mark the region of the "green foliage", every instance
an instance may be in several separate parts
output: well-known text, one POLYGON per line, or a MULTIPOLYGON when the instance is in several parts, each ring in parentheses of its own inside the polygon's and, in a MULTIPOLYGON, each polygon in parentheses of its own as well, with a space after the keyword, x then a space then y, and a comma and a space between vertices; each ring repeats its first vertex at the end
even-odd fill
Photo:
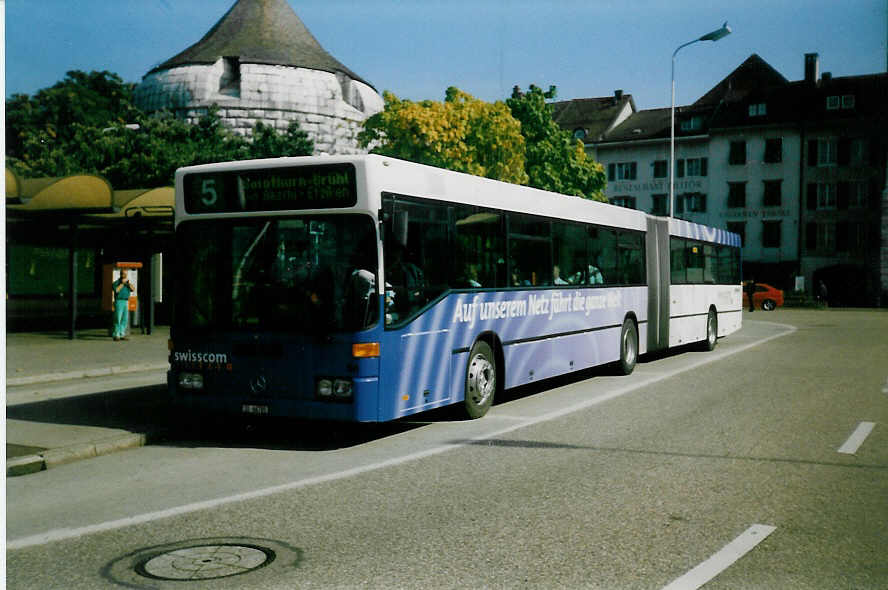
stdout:
POLYGON ((201 163, 294 155, 307 155, 313 152, 313 143, 294 120, 285 133, 280 135, 271 127, 257 123, 252 142, 234 133, 224 125, 214 105, 194 126, 182 121, 168 111, 145 115, 132 104, 132 87, 110 72, 69 72, 65 80, 30 97, 16 94, 7 104, 7 163, 23 177, 62 176, 80 173, 94 173, 106 177, 115 189, 152 187, 172 184, 176 168, 201 163))
POLYGON ((310 155, 314 152, 314 144, 306 132, 301 129, 297 121, 291 121, 285 133, 280 134, 272 127, 259 122, 255 126, 252 133, 252 142, 249 147, 250 158, 265 158, 310 155))
POLYGON ((359 145, 372 148, 372 152, 439 167, 495 179, 522 184, 528 180, 524 168, 524 144, 519 125, 502 101, 492 104, 481 101, 454 87, 449 87, 443 102, 429 101, 416 102, 399 99, 390 92, 384 92, 385 109, 368 119, 358 137, 359 145))
POLYGON ((604 193, 606 185, 606 177, 602 166, 587 156, 580 141, 573 138, 569 132, 558 126, 553 119, 551 106, 545 100, 556 98, 556 88, 552 85, 547 92, 532 84, 525 94, 516 85, 510 98, 506 102, 513 116, 521 123, 521 132, 524 137, 526 148, 525 159, 529 185, 537 188, 607 202, 604 193))

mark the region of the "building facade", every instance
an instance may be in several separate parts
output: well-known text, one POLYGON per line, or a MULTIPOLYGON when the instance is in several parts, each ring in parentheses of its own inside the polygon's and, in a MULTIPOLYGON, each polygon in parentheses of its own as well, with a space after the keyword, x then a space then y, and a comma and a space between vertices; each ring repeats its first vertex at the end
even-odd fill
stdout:
POLYGON ((193 124, 215 104, 222 120, 237 133, 248 136, 258 121, 282 131, 294 120, 314 140, 316 153, 344 154, 363 153, 356 141, 365 119, 383 109, 383 100, 372 86, 325 51, 285 0, 239 0, 201 40, 148 72, 135 90, 135 99, 138 106, 148 112, 167 109, 193 124))
MULTIPOLYGON (((676 108, 673 216, 730 230, 742 236, 744 276, 785 289, 813 292, 822 281, 827 288, 830 303, 838 305, 888 305, 888 255, 884 205, 886 189, 888 74, 835 78, 819 72, 819 55, 805 55, 805 80, 790 82, 755 54, 693 104, 676 108)), ((599 137, 586 142, 587 149, 605 166, 608 174, 607 195, 611 203, 670 216, 669 179, 670 108, 634 111, 599 137)))

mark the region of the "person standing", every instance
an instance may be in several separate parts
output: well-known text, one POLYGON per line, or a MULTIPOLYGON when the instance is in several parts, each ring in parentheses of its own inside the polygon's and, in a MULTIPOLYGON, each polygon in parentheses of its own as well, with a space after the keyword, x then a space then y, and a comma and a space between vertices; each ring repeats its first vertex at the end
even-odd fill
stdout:
POLYGON ((113 312, 114 316, 112 336, 114 341, 125 340, 129 321, 129 299, 131 294, 135 292, 135 288, 127 276, 127 269, 121 269, 119 278, 112 283, 113 312))
POLYGON ((755 281, 751 279, 747 283, 746 290, 748 297, 749 308, 749 312, 754 312, 754 295, 756 291, 755 281))

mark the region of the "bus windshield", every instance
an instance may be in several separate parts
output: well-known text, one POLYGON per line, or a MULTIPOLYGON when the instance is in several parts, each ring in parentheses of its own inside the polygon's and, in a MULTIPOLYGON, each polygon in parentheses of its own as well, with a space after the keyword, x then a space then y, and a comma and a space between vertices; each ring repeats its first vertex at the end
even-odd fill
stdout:
POLYGON ((375 228, 370 216, 349 214, 194 221, 183 222, 177 230, 178 250, 181 254, 179 297, 176 307, 176 325, 186 330, 263 330, 313 333, 365 329, 378 320, 376 289, 377 247, 375 228))

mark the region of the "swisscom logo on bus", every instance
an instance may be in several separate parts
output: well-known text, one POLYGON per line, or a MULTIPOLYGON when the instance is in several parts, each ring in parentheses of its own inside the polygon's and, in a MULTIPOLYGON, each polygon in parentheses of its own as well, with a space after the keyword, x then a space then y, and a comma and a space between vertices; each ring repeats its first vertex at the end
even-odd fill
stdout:
POLYGON ((189 349, 184 352, 173 352, 172 362, 192 367, 215 370, 223 370, 231 371, 233 368, 229 354, 225 353, 205 352, 196 352, 189 349))

